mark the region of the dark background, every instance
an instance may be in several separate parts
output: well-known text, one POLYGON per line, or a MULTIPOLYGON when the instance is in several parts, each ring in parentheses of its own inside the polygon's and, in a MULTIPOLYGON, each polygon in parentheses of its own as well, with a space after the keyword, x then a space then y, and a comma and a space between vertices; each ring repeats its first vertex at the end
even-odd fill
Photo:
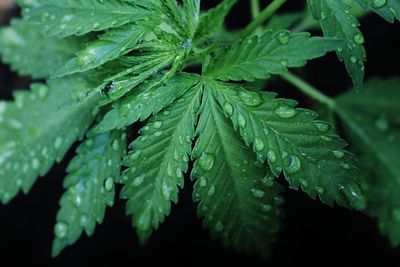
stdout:
MULTIPOLYGON (((55 219, 58 208, 58 201, 63 191, 62 186, 66 165, 74 154, 72 148, 66 159, 60 164, 55 166, 47 176, 39 179, 28 196, 20 195, 7 206, 0 206, 0 266, 18 266, 23 263, 59 266, 84 266, 90 264, 105 265, 123 261, 126 266, 163 264, 201 266, 212 264, 247 266, 277 266, 286 264, 327 265, 345 265, 349 264, 366 266, 387 265, 400 266, 400 249, 392 249, 386 238, 380 235, 375 221, 362 214, 337 207, 331 208, 310 199, 301 192, 289 191, 284 194, 286 201, 283 207, 287 212, 276 242, 272 247, 270 259, 264 260, 256 256, 249 256, 224 249, 219 242, 211 239, 207 231, 202 229, 201 222, 196 216, 195 206, 191 200, 191 183, 188 178, 180 197, 180 203, 174 206, 171 214, 151 238, 149 243, 144 247, 139 247, 134 230, 130 226, 130 221, 124 214, 124 201, 118 201, 112 209, 108 209, 104 223, 97 228, 92 238, 83 237, 73 246, 66 249, 57 259, 51 259, 50 255, 55 219)), ((400 32, 400 23, 388 24, 376 15, 362 19, 362 28, 366 41, 365 45, 368 53, 367 79, 373 76, 385 77, 399 74, 400 53, 396 39, 400 32)), ((339 94, 351 85, 343 65, 338 62, 333 53, 321 59, 310 62, 302 75, 312 84, 331 96, 339 94)), ((28 87, 29 78, 19 78, 4 65, 0 63, 0 99, 10 99, 12 89, 28 87)), ((273 82, 269 89, 278 91, 280 95, 297 99, 303 107, 309 107, 315 104, 286 83, 278 80, 273 82)), ((237 28, 246 24, 249 20, 247 0, 242 0, 229 17, 229 27, 237 28)), ((305 1, 292 0, 288 2, 282 10, 295 10, 301 8, 305 1)), ((14 10, 6 15, 18 15, 18 10, 14 10)), ((215 1, 204 1, 210 6, 215 1)), ((7 18, 3 17, 3 25, 7 23, 7 18)))

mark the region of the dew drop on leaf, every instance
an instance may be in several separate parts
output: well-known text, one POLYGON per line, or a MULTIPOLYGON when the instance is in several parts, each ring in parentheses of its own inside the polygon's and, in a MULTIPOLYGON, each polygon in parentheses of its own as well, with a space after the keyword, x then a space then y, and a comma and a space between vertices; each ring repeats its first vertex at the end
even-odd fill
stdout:
POLYGON ((254 188, 251 189, 251 193, 252 193, 254 197, 258 198, 262 198, 265 194, 265 192, 261 190, 254 188))
POLYGON ((202 187, 206 187, 207 183, 207 181, 205 177, 200 177, 199 180, 199 186, 202 187))
POLYGON ((240 91, 239 96, 240 100, 244 103, 243 104, 247 106, 254 107, 258 106, 262 103, 262 99, 259 93, 255 92, 247 91, 240 91))
POLYGON ((156 121, 153 123, 153 127, 156 129, 158 129, 162 127, 162 122, 160 121, 156 121))
POLYGON ((284 104, 279 106, 274 110, 274 112, 275 114, 282 118, 286 119, 294 117, 297 113, 297 112, 294 108, 284 104))
POLYGON ((261 210, 265 212, 268 212, 272 209, 271 205, 266 204, 262 204, 261 206, 261 210))
POLYGON ((287 170, 289 173, 293 173, 299 171, 301 167, 301 162, 300 158, 296 155, 292 155, 291 158, 290 164, 287 169, 287 170))
POLYGON ((246 120, 243 115, 239 113, 238 118, 238 123, 241 128, 244 128, 245 127, 247 123, 246 120))
POLYGON ((215 230, 218 232, 219 232, 223 231, 224 227, 223 223, 220 221, 218 221, 215 226, 215 230))
POLYGON ((208 192, 208 196, 210 197, 214 195, 215 193, 215 189, 216 191, 215 186, 211 186, 208 192))
POLYGON ((114 187, 114 181, 112 177, 110 177, 106 179, 104 185, 105 190, 111 192, 114 187))
POLYGON ((140 186, 143 182, 145 177, 145 174, 141 174, 143 175, 140 175, 134 178, 133 183, 134 186, 136 187, 140 186))
POLYGON ((201 169, 202 169, 205 171, 210 171, 214 165, 215 160, 215 156, 213 154, 209 153, 203 152, 199 158, 198 161, 198 163, 201 169))
POLYGON ((82 215, 81 217, 80 215, 79 221, 79 225, 82 227, 86 227, 88 225, 89 221, 88 217, 86 215, 82 215))
POLYGON ((305 188, 309 187, 308 186, 308 184, 307 180, 306 180, 302 178, 299 179, 301 185, 305 188))
POLYGON ((354 35, 354 40, 356 44, 361 45, 364 43, 364 37, 361 35, 363 34, 357 33, 354 35))
POLYGON ((275 162, 277 158, 275 152, 273 150, 269 150, 267 153, 267 157, 270 163, 274 163, 275 162))
POLYGON ((331 152, 333 153, 335 157, 339 158, 343 158, 344 156, 344 152, 341 150, 335 150, 331 152))
POLYGON ((329 124, 322 122, 315 122, 314 124, 318 131, 322 132, 326 132, 328 131, 330 127, 329 124))
POLYGON ((325 189, 321 186, 316 186, 315 189, 316 190, 318 194, 323 195, 325 191, 325 189))
POLYGON ((381 8, 386 5, 387 1, 388 0, 374 0, 373 3, 374 8, 381 8))
POLYGON ((341 193, 342 193, 349 203, 351 207, 358 210, 362 210, 365 209, 366 205, 366 201, 365 198, 350 185, 345 186, 347 187, 341 186, 339 189, 341 193))
POLYGON ((64 239, 67 235, 68 231, 68 225, 64 223, 60 222, 59 222, 55 225, 54 232, 55 236, 60 239, 64 239))
POLYGON ((258 137, 257 136, 254 140, 254 147, 257 152, 259 152, 263 150, 265 146, 264 142, 263 141, 263 140, 258 137))
POLYGON ((288 43, 290 39, 290 32, 288 31, 282 31, 278 33, 277 36, 276 36, 279 42, 279 43, 283 45, 288 43))
POLYGON ((275 196, 274 199, 274 203, 279 206, 280 204, 281 206, 284 202, 284 200, 282 196, 275 196))

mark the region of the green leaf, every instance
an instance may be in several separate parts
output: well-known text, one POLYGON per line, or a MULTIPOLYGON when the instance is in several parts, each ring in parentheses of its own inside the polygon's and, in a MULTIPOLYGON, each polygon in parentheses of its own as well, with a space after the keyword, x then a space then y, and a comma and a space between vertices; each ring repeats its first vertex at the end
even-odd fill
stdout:
POLYGON ((372 174, 370 178, 366 180, 367 186, 366 191, 369 204, 369 208, 367 212, 378 219, 381 230, 384 234, 389 236, 393 245, 400 245, 400 166, 399 162, 400 140, 400 107, 398 99, 400 98, 400 78, 393 78, 388 80, 374 79, 365 83, 365 90, 360 93, 349 92, 339 96, 336 100, 336 111, 350 134, 351 143, 361 151, 361 153, 371 160, 370 164, 363 164, 371 170, 372 174))
POLYGON ((67 245, 71 245, 77 241, 84 231, 90 236, 93 234, 97 223, 102 223, 105 214, 106 206, 113 206, 115 192, 114 187, 114 180, 120 176, 121 161, 125 154, 126 146, 126 135, 119 132, 109 132, 98 135, 90 135, 87 140, 80 145, 77 150, 77 155, 70 163, 68 167, 68 175, 63 183, 66 190, 60 201, 60 209, 57 215, 57 223, 54 228, 55 234, 55 238, 53 244, 53 257, 58 255, 67 245))
POLYGON ((121 28, 111 30, 102 35, 100 35, 98 40, 90 42, 86 48, 78 53, 76 57, 66 62, 64 66, 56 72, 55 76, 63 76, 72 74, 78 72, 83 72, 97 67, 107 62, 115 59, 131 51, 140 40, 144 34, 143 29, 135 25, 128 25, 121 28))
POLYGON ((366 10, 370 10, 376 13, 386 20, 387 21, 393 23, 396 19, 400 21, 400 1, 396 0, 356 0, 356 1, 360 6, 366 10))
POLYGON ((187 91, 194 87, 199 81, 199 77, 194 74, 181 73, 164 83, 160 83, 162 76, 159 76, 152 80, 145 82, 140 86, 131 94, 114 103, 112 109, 104 117, 100 124, 96 127, 95 131, 100 132, 104 132, 113 129, 121 129, 134 123, 139 120, 145 120, 151 115, 157 113, 170 104, 177 98, 183 95, 187 91))
POLYGON ((14 94, 15 102, 0 102, 0 198, 3 203, 7 203, 19 192, 20 188, 27 194, 37 177, 45 175, 52 166, 55 161, 59 162, 73 143, 84 134, 86 130, 92 122, 94 117, 92 112, 96 99, 92 99, 81 104, 71 104, 70 94, 73 89, 73 83, 65 79, 49 80, 48 85, 40 84, 32 85, 32 92, 18 91, 14 94))
POLYGON ((255 35, 247 38, 245 40, 236 42, 228 51, 223 51, 220 56, 211 67, 207 71, 207 75, 214 78, 222 80, 231 80, 238 81, 242 80, 251 81, 268 78, 272 74, 280 74, 286 72, 288 67, 300 67, 305 65, 307 61, 324 55, 328 52, 337 48, 342 43, 338 40, 318 37, 312 37, 307 33, 291 33, 287 31, 281 31, 274 33, 268 29, 260 36, 255 35))
POLYGON ((220 4, 201 15, 196 32, 195 33, 194 39, 196 43, 200 43, 202 41, 206 38, 218 31, 220 31, 224 23, 226 17, 231 9, 237 2, 237 0, 223 0, 220 4))
POLYGON ((0 31, 0 53, 4 62, 10 64, 13 70, 17 71, 22 75, 30 75, 34 78, 44 78, 50 76, 56 70, 63 66, 66 61, 73 57, 75 53, 83 48, 83 44, 87 38, 82 38, 73 37, 62 39, 54 38, 46 38, 34 27, 25 21, 18 19, 14 19, 9 27, 2 28, 0 31))
POLYGON ((359 171, 355 166, 353 155, 343 149, 347 144, 336 135, 328 123, 316 120, 317 114, 309 110, 295 108, 296 102, 291 100, 275 98, 276 94, 267 92, 258 93, 246 90, 232 84, 225 84, 213 82, 211 86, 225 112, 231 119, 235 128, 239 130, 242 137, 248 146, 252 145, 258 156, 259 161, 263 162, 267 160, 272 172, 278 177, 282 170, 292 189, 302 188, 313 200, 318 195, 322 202, 332 206, 335 200, 340 206, 356 208, 361 210, 365 208, 365 200, 359 185, 361 179, 359 171))
POLYGON ((192 178, 197 178, 193 195, 194 201, 200 201, 198 208, 198 215, 203 218, 205 227, 210 228, 213 236, 220 238, 225 245, 230 246, 239 251, 243 250, 252 253, 259 253, 266 252, 267 247, 274 239, 275 235, 279 228, 279 219, 281 212, 278 206, 284 201, 280 195, 281 189, 275 182, 273 177, 263 168, 255 164, 256 158, 252 151, 241 142, 239 134, 235 132, 213 95, 213 89, 205 85, 202 103, 200 120, 196 130, 198 138, 192 155, 196 160, 192 173, 192 178))
POLYGON ((141 241, 145 242, 151 233, 153 229, 157 229, 159 225, 170 212, 172 200, 176 204, 178 200, 178 186, 183 188, 183 172, 187 172, 189 159, 188 156, 191 152, 192 141, 194 137, 194 128, 197 118, 196 114, 200 103, 200 93, 199 86, 189 91, 182 97, 167 108, 162 112, 152 117, 145 127, 141 131, 141 136, 129 146, 132 150, 129 156, 128 155, 123 164, 129 168, 123 174, 122 181, 125 185, 121 194, 122 198, 128 199, 127 208, 127 214, 132 214, 132 222, 134 227, 136 227, 141 241))
MULTIPOLYGON (((51 36, 56 36, 64 37, 72 35, 82 35, 92 31, 101 31, 109 28, 118 27, 133 22, 139 21, 151 17, 151 13, 148 9, 141 8, 138 4, 131 1, 116 0, 110 1, 86 0, 40 0, 40 5, 30 8, 25 8, 23 11, 24 18, 38 26, 44 34, 51 36)), ((134 2, 140 3, 144 0, 134 2)))
POLYGON ((366 53, 363 46, 364 38, 360 30, 358 29, 359 23, 352 13, 351 11, 351 7, 343 2, 343 0, 308 0, 308 4, 312 12, 314 18, 320 22, 325 36, 339 38, 345 42, 337 48, 337 54, 340 60, 343 61, 356 89, 361 89, 363 85, 364 74, 365 72, 364 63, 366 60, 366 53))

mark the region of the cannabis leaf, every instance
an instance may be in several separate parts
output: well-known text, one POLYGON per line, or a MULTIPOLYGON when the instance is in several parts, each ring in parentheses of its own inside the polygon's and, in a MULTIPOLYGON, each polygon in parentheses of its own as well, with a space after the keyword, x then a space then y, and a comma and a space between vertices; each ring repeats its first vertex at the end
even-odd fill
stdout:
POLYGON ((45 35, 64 37, 72 35, 82 35, 92 31, 101 31, 109 28, 118 27, 133 22, 145 19, 151 16, 151 12, 147 9, 141 7, 140 3, 147 0, 133 1, 114 0, 110 1, 86 0, 39 0, 40 4, 24 9, 23 14, 25 19, 31 22, 39 28, 45 35))
POLYGON ((34 27, 25 21, 18 19, 14 19, 9 27, 0 29, 0 53, 4 62, 9 63, 13 69, 18 71, 22 75, 31 75, 35 78, 44 78, 53 74, 55 70, 61 68, 66 61, 73 57, 76 52, 83 49, 83 45, 87 38, 70 37, 62 39, 56 38, 46 38, 34 27))
POLYGON ((90 236, 93 234, 96 224, 103 221, 106 206, 112 206, 114 202, 114 180, 120 176, 121 159, 124 155, 126 146, 126 135, 119 132, 115 131, 96 135, 89 135, 87 139, 81 144, 77 150, 77 155, 70 163, 68 167, 68 175, 64 182, 64 186, 67 190, 61 199, 60 204, 61 208, 57 216, 57 223, 54 228, 55 234, 55 239, 53 245, 53 256, 57 256, 65 246, 75 243, 84 230, 90 236))
POLYGON ((397 0, 356 0, 357 3, 362 7, 367 10, 371 10, 376 13, 389 22, 393 23, 395 19, 399 20, 400 22, 400 2, 397 0))
POLYGON ((288 31, 281 31, 274 33, 268 29, 260 36, 255 35, 247 38, 245 40, 236 42, 228 51, 223 51, 216 62, 210 66, 207 72, 210 77, 222 80, 228 80, 241 81, 239 80, 253 81, 256 79, 266 79, 272 74, 280 74, 286 72, 288 67, 300 67, 305 65, 307 60, 313 59, 324 55, 340 46, 341 42, 334 39, 316 37, 312 37, 307 33, 291 33, 288 31))
POLYGON ((48 85, 42 84, 32 85, 32 92, 18 91, 14 94, 15 102, 0 102, 0 198, 3 203, 10 201, 18 192, 21 188, 26 194, 38 176, 45 175, 52 166, 54 162, 62 159, 72 143, 82 136, 93 120, 94 99, 81 104, 70 105, 70 97, 73 83, 66 79, 49 80, 48 85))
POLYGON ((253 145, 253 150, 257 153, 259 161, 263 162, 267 159, 272 172, 277 176, 283 171, 292 188, 297 189, 301 187, 312 199, 318 195, 322 202, 331 206, 335 200, 339 205, 359 209, 365 209, 365 202, 359 185, 361 176, 354 164, 354 156, 342 149, 347 145, 332 130, 330 124, 317 120, 317 115, 309 110, 295 108, 296 102, 291 100, 275 98, 276 94, 267 92, 258 93, 250 91, 232 84, 226 84, 213 82, 210 85, 224 111, 231 119, 235 128, 239 130, 242 137, 247 145, 253 145))
POLYGON ((195 86, 199 81, 199 77, 193 74, 181 73, 164 83, 162 81, 163 78, 160 76, 146 82, 131 94, 118 101, 113 104, 113 108, 105 115, 101 123, 94 129, 99 132, 104 132, 116 128, 121 129, 134 123, 139 120, 145 120, 151 115, 160 112, 165 107, 172 103, 175 99, 180 97, 188 90, 195 86))
POLYGON ((336 104, 335 109, 342 121, 344 125, 348 128, 352 142, 369 161, 370 164, 364 164, 366 168, 371 169, 371 177, 365 181, 367 185, 366 190, 369 206, 368 213, 377 218, 382 232, 389 236, 393 245, 400 245, 400 201, 399 197, 400 191, 400 168, 398 156, 400 149, 400 122, 399 118, 400 106, 398 102, 400 95, 400 78, 393 78, 388 80, 374 79, 367 82, 365 86, 365 91, 359 94, 352 92, 346 93, 336 99, 336 104))
POLYGON ((132 25, 127 25, 127 26, 109 31, 104 34, 99 36, 99 40, 94 41, 88 44, 86 48, 78 53, 76 57, 66 62, 64 67, 57 71, 56 76, 62 76, 69 75, 78 72, 83 72, 98 67, 106 62, 117 58, 127 53, 134 48, 144 34, 144 31, 140 27, 132 25))
POLYGON ((278 206, 284 201, 279 194, 282 190, 275 182, 272 176, 256 163, 256 158, 249 148, 244 145, 224 114, 213 94, 213 88, 205 85, 199 121, 196 131, 198 138, 193 153, 193 157, 196 161, 191 175, 193 179, 197 179, 194 190, 193 197, 195 201, 200 201, 198 208, 198 215, 204 218, 204 225, 211 230, 212 235, 221 238, 224 244, 233 247, 238 250, 261 253, 265 251, 279 228, 279 220, 281 212, 278 206))
POLYGON ((358 28, 359 24, 357 20, 351 12, 351 8, 341 0, 308 0, 308 4, 312 12, 313 17, 320 22, 325 36, 338 38, 344 41, 344 43, 336 48, 339 59, 345 63, 348 72, 352 79, 354 85, 356 89, 361 89, 363 85, 364 74, 365 72, 364 63, 366 60, 366 53, 363 46, 364 38, 361 32, 358 28))
POLYGON ((191 152, 192 139, 194 138, 194 129, 197 118, 196 114, 199 106, 201 91, 198 86, 188 92, 168 107, 162 112, 154 116, 141 131, 141 136, 130 145, 131 151, 130 155, 124 160, 124 165, 128 167, 121 179, 125 185, 122 190, 121 197, 128 199, 127 208, 127 213, 133 215, 133 226, 137 227, 137 230, 142 242, 146 241, 153 229, 157 229, 160 223, 164 221, 164 217, 170 213, 171 205, 171 201, 177 203, 178 199, 178 186, 183 188, 183 172, 187 172, 189 158, 188 156, 191 152))

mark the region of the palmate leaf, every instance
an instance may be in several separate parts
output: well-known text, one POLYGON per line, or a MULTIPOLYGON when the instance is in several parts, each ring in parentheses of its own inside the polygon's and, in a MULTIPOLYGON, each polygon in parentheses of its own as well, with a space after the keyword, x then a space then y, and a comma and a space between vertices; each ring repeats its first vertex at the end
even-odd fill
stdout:
POLYGON ((313 111, 295 108, 296 102, 291 100, 275 98, 276 94, 267 92, 258 93, 249 91, 232 84, 225 84, 211 81, 210 86, 225 112, 231 119, 235 128, 239 129, 242 137, 247 145, 251 145, 258 156, 259 161, 263 162, 267 159, 272 172, 278 177, 282 170, 292 189, 302 188, 313 200, 318 195, 323 203, 331 205, 336 201, 340 206, 356 208, 361 210, 365 208, 365 201, 360 188, 360 173, 354 165, 353 155, 342 149, 347 145, 332 130, 330 125, 322 121, 316 120, 317 116, 313 111))
POLYGON ((356 0, 357 3, 363 8, 367 10, 371 10, 379 15, 387 21, 393 23, 396 19, 400 21, 400 1, 398 0, 356 0))
POLYGON ((236 42, 228 51, 224 51, 206 72, 210 77, 226 81, 228 80, 241 81, 239 80, 251 81, 268 78, 272 74, 281 74, 287 71, 287 67, 300 67, 305 65, 307 61, 324 55, 328 52, 334 50, 342 44, 339 40, 317 37, 312 37, 307 33, 291 33, 287 31, 281 31, 274 33, 268 29, 260 36, 255 35, 247 38, 245 40, 236 42))
POLYGON ((400 245, 400 163, 399 159, 400 143, 400 106, 398 100, 400 96, 400 78, 393 78, 388 80, 374 79, 365 83, 365 91, 358 94, 351 92, 343 94, 336 99, 336 104, 335 109, 343 124, 348 129, 351 143, 368 159, 370 159, 370 164, 364 164, 366 169, 371 169, 371 177, 365 180, 366 184, 366 194, 369 204, 367 212, 378 219, 381 230, 384 234, 389 235, 392 245, 400 245))
POLYGON ((193 197, 195 201, 200 201, 198 208, 198 215, 203 217, 205 227, 210 228, 213 236, 221 238, 225 245, 231 246, 237 250, 244 250, 251 253, 265 253, 269 243, 274 240, 274 236, 279 228, 279 218, 281 214, 279 207, 283 200, 279 193, 281 189, 275 182, 273 177, 261 167, 255 164, 256 158, 252 151, 241 142, 240 137, 224 114, 213 94, 214 89, 205 84, 199 123, 196 130, 198 138, 192 155, 196 160, 191 176, 197 179, 194 190, 193 197))
POLYGON ((146 81, 129 95, 114 103, 112 109, 104 117, 100 124, 96 127, 95 131, 100 132, 104 132, 116 128, 121 129, 134 123, 139 120, 145 120, 151 115, 157 113, 170 104, 177 98, 183 95, 187 91, 196 85, 200 79, 198 75, 185 73, 177 74, 177 75, 165 83, 161 82, 163 77, 159 76, 149 81, 146 81))
POLYGON ((132 1, 114 0, 97 1, 99 0, 39 0, 40 4, 30 8, 25 8, 23 11, 24 18, 36 25, 45 34, 51 36, 56 36, 64 37, 72 35, 82 35, 92 31, 100 31, 145 19, 151 16, 151 12, 147 9, 142 8, 137 4, 147 0, 132 1))
POLYGON ((71 37, 63 39, 54 38, 46 38, 34 27, 31 24, 19 19, 14 19, 9 27, 2 28, 0 31, 0 53, 4 62, 10 64, 13 69, 18 71, 22 75, 30 75, 34 78, 44 78, 49 76, 54 73, 57 69, 61 68, 66 61, 73 57, 75 53, 83 49, 83 44, 89 39, 82 37, 71 37))
POLYGON ((127 214, 132 214, 132 222, 137 231, 142 242, 146 241, 153 229, 157 229, 160 223, 164 221, 164 217, 170 213, 171 205, 171 201, 178 202, 178 186, 183 188, 183 172, 187 172, 189 158, 188 156, 191 152, 192 139, 194 138, 194 129, 197 117, 197 112, 200 102, 200 95, 201 91, 198 86, 188 92, 178 100, 172 104, 162 112, 154 116, 141 131, 141 136, 130 145, 131 151, 130 155, 125 158, 124 165, 129 168, 123 173, 121 180, 125 184, 121 194, 122 198, 128 199, 127 208, 127 214))
POLYGON ((10 201, 21 189, 27 193, 37 178, 46 174, 55 161, 61 160, 73 142, 83 135, 92 122, 94 117, 93 111, 96 99, 92 99, 81 104, 71 105, 70 95, 76 84, 72 81, 65 79, 50 80, 47 85, 37 84, 32 86, 32 92, 18 91, 14 94, 15 102, 0 102, 0 198, 3 203, 10 201))
POLYGON ((341 0, 308 0, 308 4, 312 12, 313 17, 320 22, 325 36, 338 38, 344 41, 337 49, 337 54, 340 60, 343 61, 356 89, 361 89, 363 85, 364 74, 365 72, 364 63, 366 60, 366 53, 363 46, 364 38, 360 30, 358 29, 359 23, 355 17, 351 12, 351 8, 341 0))
POLYGON ((63 76, 72 74, 78 72, 83 72, 97 67, 107 62, 115 59, 127 53, 134 48, 144 34, 144 29, 136 25, 128 25, 120 28, 111 30, 104 34, 99 36, 99 40, 94 41, 89 43, 87 47, 77 53, 77 56, 65 63, 63 67, 56 72, 55 76, 63 76))
POLYGON ((64 185, 66 191, 60 201, 60 209, 57 215, 57 223, 55 226, 55 238, 53 244, 52 256, 57 256, 67 245, 71 245, 77 241, 84 230, 90 236, 92 235, 96 226, 96 222, 101 223, 104 217, 106 206, 113 206, 115 192, 114 187, 114 180, 119 178, 122 158, 124 157, 126 148, 126 135, 119 132, 115 131, 96 135, 91 134, 77 149, 77 156, 69 163, 68 170, 69 175, 65 178, 64 185))

